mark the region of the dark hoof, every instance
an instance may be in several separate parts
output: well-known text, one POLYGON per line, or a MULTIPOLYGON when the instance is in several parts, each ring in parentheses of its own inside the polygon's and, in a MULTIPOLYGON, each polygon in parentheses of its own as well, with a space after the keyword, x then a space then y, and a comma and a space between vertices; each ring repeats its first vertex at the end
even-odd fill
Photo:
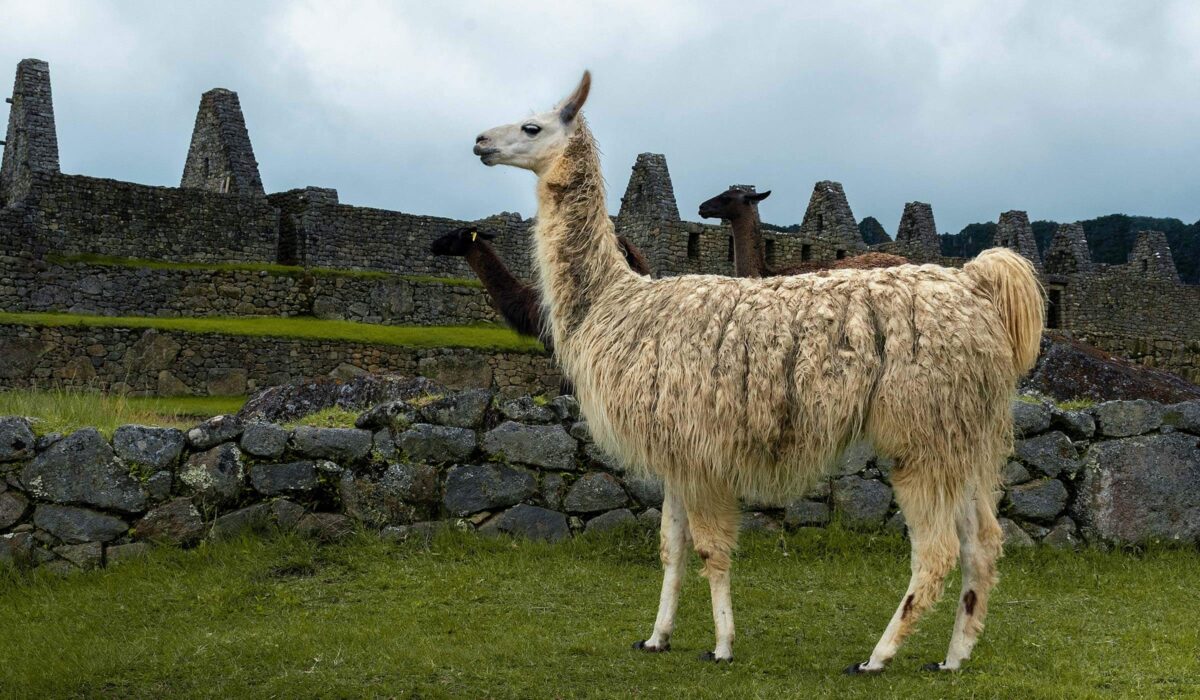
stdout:
POLYGON ((717 657, 714 652, 710 651, 699 655, 698 659, 705 662, 718 663, 732 663, 733 659, 732 658, 724 659, 717 657))
POLYGON ((647 653, 660 653, 669 651, 671 647, 669 643, 667 643, 662 646, 652 646, 647 644, 645 639, 635 642, 632 646, 633 649, 646 652, 647 653))
POLYGON ((843 670, 844 675, 869 675, 878 673, 882 670, 869 670, 865 668, 865 662, 861 662, 850 665, 843 670))
POLYGON ((940 662, 933 662, 922 666, 922 671, 933 672, 940 672, 944 670, 940 662))

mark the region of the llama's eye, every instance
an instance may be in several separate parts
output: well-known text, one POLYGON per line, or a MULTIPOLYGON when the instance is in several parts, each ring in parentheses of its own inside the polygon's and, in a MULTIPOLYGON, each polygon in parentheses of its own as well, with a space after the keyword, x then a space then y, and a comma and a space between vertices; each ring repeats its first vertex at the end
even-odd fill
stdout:
POLYGON ((535 136, 541 131, 541 127, 535 124, 528 124, 521 127, 524 133, 531 137, 535 136))

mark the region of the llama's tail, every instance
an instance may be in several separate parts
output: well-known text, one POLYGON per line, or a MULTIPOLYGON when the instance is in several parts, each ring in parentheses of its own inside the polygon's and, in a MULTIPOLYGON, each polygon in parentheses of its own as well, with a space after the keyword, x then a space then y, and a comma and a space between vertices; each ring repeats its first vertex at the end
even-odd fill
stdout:
POLYGON ((1037 359, 1044 322, 1044 291, 1033 266, 1027 259, 1007 248, 991 248, 981 253, 963 268, 991 298, 997 309, 1008 336, 1016 369, 1022 374, 1032 369, 1037 359))

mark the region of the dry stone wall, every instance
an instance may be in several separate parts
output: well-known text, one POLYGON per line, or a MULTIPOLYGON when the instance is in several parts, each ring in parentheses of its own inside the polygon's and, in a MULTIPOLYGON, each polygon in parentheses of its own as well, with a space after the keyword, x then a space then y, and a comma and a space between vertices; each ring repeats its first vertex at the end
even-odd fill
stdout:
MULTIPOLYGON (((659 522, 664 489, 658 479, 628 472, 596 447, 572 397, 562 396, 545 403, 524 397, 504 401, 488 390, 475 389, 387 402, 360 414, 354 428, 286 427, 221 415, 186 431, 135 425, 117 427, 111 439, 88 427, 67 435, 37 435, 34 423, 22 417, 0 418, 0 564, 48 567, 64 572, 113 564, 141 554, 154 544, 188 546, 252 531, 291 530, 331 539, 363 527, 396 539, 453 527, 553 541, 619 527, 654 528, 659 522)), ((1069 549, 1084 543, 1125 545, 1160 541, 1200 543, 1200 401, 1168 406, 1137 401, 1104 403, 1087 411, 1063 411, 1038 403, 1014 402, 1018 438, 1013 459, 1003 470, 1005 489, 1000 506, 1007 547, 1044 544, 1069 549)), ((755 531, 824 526, 835 520, 852 529, 905 531, 890 485, 891 463, 859 443, 849 448, 826 479, 807 496, 785 503, 745 503, 744 528, 755 531)))

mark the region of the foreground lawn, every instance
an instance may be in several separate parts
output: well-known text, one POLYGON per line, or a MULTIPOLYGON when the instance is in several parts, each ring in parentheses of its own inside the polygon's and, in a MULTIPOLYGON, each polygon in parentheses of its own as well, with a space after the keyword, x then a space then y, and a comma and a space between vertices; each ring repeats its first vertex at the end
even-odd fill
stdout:
POLYGON ((538 341, 518 335, 515 331, 495 324, 482 324, 466 326, 392 326, 302 317, 207 317, 185 318, 83 315, 62 313, 28 313, 0 312, 0 324, 15 324, 35 326, 79 326, 133 328, 149 328, 190 333, 344 341, 420 348, 455 347, 531 352, 542 351, 542 345, 538 341))
POLYGON ((128 424, 142 424, 186 429, 213 415, 237 413, 247 397, 203 397, 191 396, 169 397, 136 397, 77 391, 12 389, 0 391, 0 416, 18 415, 35 418, 34 429, 39 435, 54 432, 68 433, 83 427, 96 427, 103 433, 109 436, 116 427, 128 424))
POLYGON ((551 546, 449 533, 426 548, 417 543, 388 544, 365 535, 343 544, 323 547, 294 539, 234 542, 189 552, 158 551, 149 559, 65 579, 0 573, 0 694, 21 697, 680 697, 992 698, 1195 697, 1200 693, 1200 638, 1194 613, 1200 608, 1200 557, 1193 551, 1159 551, 1143 554, 1024 551, 1005 558, 989 627, 966 671, 951 676, 923 673, 920 665, 942 658, 950 633, 953 597, 940 604, 882 677, 843 677, 840 669, 867 656, 907 582, 907 545, 898 539, 833 532, 747 536, 734 572, 738 659, 731 665, 706 665, 695 658, 713 642, 707 585, 689 571, 672 653, 653 655, 632 651, 629 643, 648 635, 657 598, 659 575, 654 537, 634 533, 551 546))

